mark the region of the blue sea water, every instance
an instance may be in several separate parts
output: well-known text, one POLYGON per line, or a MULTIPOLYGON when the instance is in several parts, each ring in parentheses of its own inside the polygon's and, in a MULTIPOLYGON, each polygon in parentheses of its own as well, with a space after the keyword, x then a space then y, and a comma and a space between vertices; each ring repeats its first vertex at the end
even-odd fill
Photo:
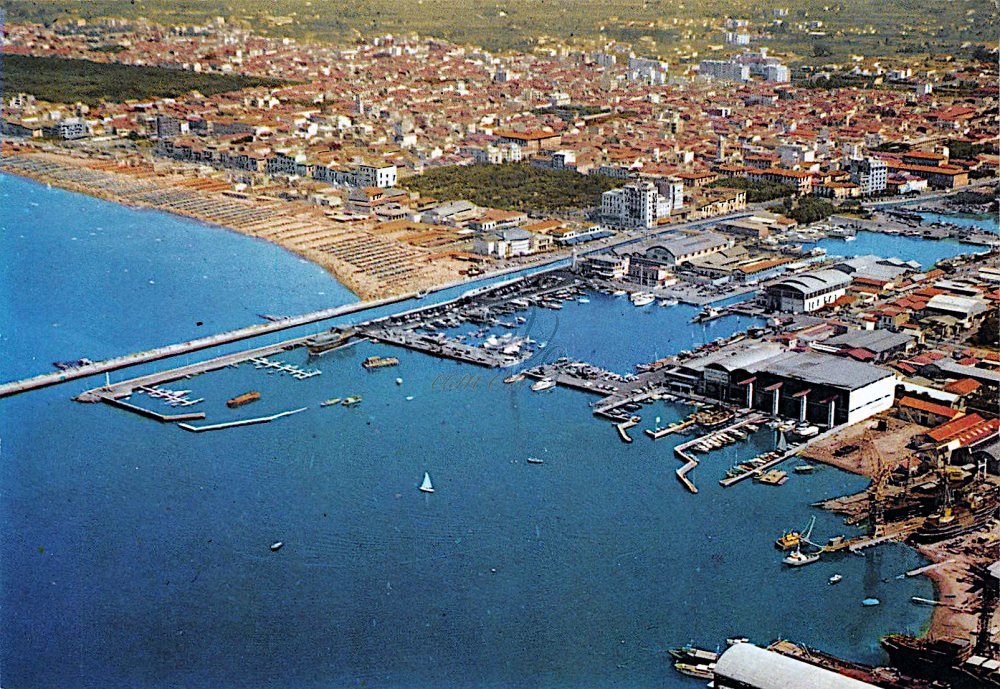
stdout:
POLYGON ((862 231, 857 233, 857 239, 849 242, 839 238, 828 238, 806 246, 825 248, 829 256, 847 256, 874 255, 886 257, 897 257, 906 260, 916 260, 925 269, 930 269, 937 261, 963 254, 984 252, 985 247, 961 243, 952 239, 934 240, 915 237, 897 236, 874 232, 862 231))
MULTIPOLYGON (((269 424, 197 434, 70 398, 87 380, 0 400, 0 684, 6 687, 697 687, 700 683, 676 675, 663 650, 690 640, 708 647, 743 633, 762 644, 780 636, 808 643, 859 661, 879 662, 878 634, 893 631, 917 632, 928 620, 928 609, 910 604, 910 596, 933 596, 926 578, 895 578, 922 562, 902 545, 870 550, 865 556, 832 556, 809 568, 784 569, 772 541, 817 516, 816 539, 851 532, 838 518, 810 507, 816 500, 862 489, 866 480, 823 467, 778 489, 749 483, 723 490, 717 481, 736 460, 770 448, 774 439, 766 430, 749 441, 706 456, 692 475, 701 492, 691 496, 674 478, 676 436, 654 442, 636 432, 655 423, 680 419, 688 409, 661 402, 642 411, 644 423, 636 429, 632 445, 623 444, 609 424, 590 415, 591 396, 566 390, 537 393, 501 386, 495 372, 368 343, 309 360, 303 350, 277 357, 324 373, 302 382, 245 365, 170 384, 206 399, 204 424, 308 406, 308 411, 269 424), (399 356, 399 368, 365 371, 359 361, 372 354, 399 356), (224 400, 247 390, 261 390, 262 400, 230 411, 224 400), (362 394, 357 408, 318 408, 323 398, 362 394), (442 376, 456 375, 469 381, 461 390, 441 390, 442 376), (426 470, 434 479, 433 495, 417 492, 426 470), (861 608, 862 599, 879 597, 879 608, 861 608), (836 587, 826 579, 837 571, 845 580, 836 587), (528 455, 545 459, 542 465, 526 465, 528 455)), ((13 245, 23 255, 13 267, 4 264, 4 371, 38 373, 50 360, 90 354, 93 357, 184 339, 203 329, 240 326, 259 312, 287 313, 330 305, 350 298, 330 278, 275 246, 156 213, 125 208, 3 176, 3 249, 13 245), (140 278, 103 285, 109 265, 142 267, 140 278), (96 280, 104 299, 63 300, 83 288, 77 275, 96 280), (135 229, 113 238, 77 244, 97 226, 135 229), (156 236, 185 236, 185 252, 156 251, 156 236), (51 283, 63 299, 44 298, 34 310, 25 306, 51 283), (213 270, 192 272, 192 261, 208 261, 213 270)), ((750 322, 724 319, 703 327, 688 324, 694 309, 685 306, 633 308, 624 299, 592 294, 590 303, 538 314, 529 333, 552 347, 625 373, 633 365, 744 328, 750 322)), ((163 404, 139 395, 132 400, 165 411, 163 404)))

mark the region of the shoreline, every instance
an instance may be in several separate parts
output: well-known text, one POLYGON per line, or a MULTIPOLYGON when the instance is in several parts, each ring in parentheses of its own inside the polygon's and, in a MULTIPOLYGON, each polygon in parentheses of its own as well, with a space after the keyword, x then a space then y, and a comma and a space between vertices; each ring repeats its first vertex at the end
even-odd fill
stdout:
POLYGON ((219 185, 219 180, 192 178, 173 172, 157 172, 154 165, 146 161, 138 165, 116 167, 115 161, 77 157, 60 152, 10 149, 5 143, 3 155, 0 159, 0 172, 135 209, 164 212, 220 229, 269 242, 321 267, 362 301, 368 301, 437 289, 491 277, 491 272, 458 281, 457 261, 431 263, 430 254, 406 244, 370 233, 366 227, 336 225, 323 215, 323 208, 302 204, 295 207, 286 201, 265 198, 245 199, 221 193, 230 190, 199 188, 201 183, 219 185), (367 248, 375 245, 383 251, 387 261, 405 264, 405 275, 388 278, 364 272, 372 266, 355 265, 340 251, 324 251, 339 242, 361 243, 367 248), (214 210, 234 221, 227 222, 209 213, 206 208, 214 210), (163 199, 163 203, 136 198, 142 196, 163 199), (93 183, 72 177, 97 178, 93 183), (184 203, 198 208, 185 208, 184 203))
MULTIPOLYGON (((923 545, 912 545, 903 538, 896 541, 926 558, 929 565, 937 565, 919 574, 933 582, 935 604, 932 608, 930 617, 918 636, 924 638, 934 639, 955 637, 968 639, 973 636, 978 626, 978 619, 975 613, 966 612, 970 605, 975 605, 975 597, 970 595, 961 582, 971 575, 971 567, 975 562, 962 554, 962 539, 976 538, 982 531, 977 531, 946 541, 923 545)), ((859 511, 867 512, 868 488, 860 492, 826 499, 814 505, 819 508, 844 516, 845 525, 855 525, 860 521, 859 511)), ((870 477, 869 473, 840 457, 832 460, 812 456, 810 460, 856 475, 870 477)))

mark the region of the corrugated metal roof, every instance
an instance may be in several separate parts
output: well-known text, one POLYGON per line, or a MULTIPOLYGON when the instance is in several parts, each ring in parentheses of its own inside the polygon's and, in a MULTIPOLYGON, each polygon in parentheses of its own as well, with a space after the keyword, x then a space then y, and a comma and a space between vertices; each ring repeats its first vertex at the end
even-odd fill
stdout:
POLYGON ((869 364, 842 357, 816 352, 791 352, 764 361, 758 369, 788 378, 812 384, 821 384, 849 390, 855 390, 894 375, 891 371, 869 364))
POLYGON ((720 680, 732 680, 757 689, 875 689, 875 685, 860 681, 748 643, 738 643, 727 649, 720 657, 715 668, 716 686, 728 686, 720 680))
POLYGON ((851 281, 850 276, 838 270, 827 269, 797 274, 784 279, 768 287, 782 287, 798 289, 808 294, 834 287, 847 286, 851 281))

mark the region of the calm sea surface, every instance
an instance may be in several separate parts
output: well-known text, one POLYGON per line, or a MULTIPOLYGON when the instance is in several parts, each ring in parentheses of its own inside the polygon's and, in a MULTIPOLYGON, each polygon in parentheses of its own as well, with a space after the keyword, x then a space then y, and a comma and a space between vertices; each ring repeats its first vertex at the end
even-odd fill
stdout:
MULTIPOLYGON (((0 401, 0 682, 5 688, 246 687, 695 687, 672 670, 664 649, 691 641, 713 648, 727 636, 744 634, 761 643, 786 637, 861 661, 879 662, 878 635, 892 631, 919 632, 930 612, 909 597, 934 595, 926 578, 895 578, 922 560, 905 546, 886 546, 860 556, 834 556, 804 569, 785 569, 771 543, 785 529, 800 528, 816 515, 815 540, 853 532, 832 515, 809 508, 817 500, 861 489, 867 481, 826 467, 776 488, 748 483, 722 490, 717 481, 735 461, 773 447, 771 431, 706 457, 691 476, 702 492, 691 496, 675 480, 674 438, 652 442, 637 431, 683 417, 689 410, 663 402, 645 409, 631 446, 589 412, 590 395, 560 389, 541 394, 489 384, 496 372, 366 343, 312 360, 301 350, 276 358, 324 372, 303 382, 244 365, 169 384, 203 398, 208 423, 307 407, 308 411, 267 424, 196 435, 100 405, 80 405, 69 398, 95 381, 79 381, 0 401), (358 364, 372 353, 400 357, 400 367, 368 372, 358 364), (231 411, 224 401, 249 389, 263 392, 259 403, 231 411), (445 375, 479 377, 477 386, 444 392, 440 382, 445 375), (362 394, 360 406, 318 408, 320 400, 362 394), (425 470, 435 482, 433 496, 416 491, 425 470), (882 599, 878 608, 860 606, 869 595, 882 599), (833 572, 845 576, 837 587, 826 584, 833 572)), ((270 244, 154 212, 141 211, 1 176, 2 358, 4 380, 47 370, 52 359, 108 356, 255 322, 256 313, 294 313, 350 301, 351 295, 319 269, 270 244)), ((743 329, 752 321, 731 318, 693 327, 689 306, 634 308, 623 299, 592 294, 590 303, 537 314, 525 331, 553 353, 583 358, 618 371, 743 329)), ((163 403, 136 395, 132 401, 163 412, 163 403)), ((895 246, 885 254, 926 261, 895 246)))

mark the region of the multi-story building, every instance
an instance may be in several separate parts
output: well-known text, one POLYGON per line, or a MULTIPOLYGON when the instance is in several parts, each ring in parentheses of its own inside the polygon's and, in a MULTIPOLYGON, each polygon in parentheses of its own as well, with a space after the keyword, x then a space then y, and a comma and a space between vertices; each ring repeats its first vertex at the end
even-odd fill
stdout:
POLYGON ((366 187, 390 188, 395 186, 397 182, 397 165, 381 165, 359 164, 355 171, 355 186, 366 187))
POLYGON ((601 211, 603 216, 613 223, 628 227, 654 228, 658 217, 658 205, 659 195, 656 185, 647 181, 638 181, 630 183, 619 189, 611 190, 602 194, 601 201, 601 211))
POLYGON ((701 75, 708 76, 721 81, 742 82, 750 81, 750 67, 735 61, 709 60, 702 60, 699 65, 699 71, 701 75))
POLYGON ((886 163, 882 160, 869 157, 870 158, 854 159, 850 161, 850 167, 851 181, 858 185, 862 195, 870 195, 882 192, 886 189, 888 176, 886 163))
POLYGON ((59 120, 51 125, 43 126, 42 132, 44 137, 58 138, 69 140, 84 138, 90 135, 89 127, 86 121, 81 118, 68 118, 59 120))

